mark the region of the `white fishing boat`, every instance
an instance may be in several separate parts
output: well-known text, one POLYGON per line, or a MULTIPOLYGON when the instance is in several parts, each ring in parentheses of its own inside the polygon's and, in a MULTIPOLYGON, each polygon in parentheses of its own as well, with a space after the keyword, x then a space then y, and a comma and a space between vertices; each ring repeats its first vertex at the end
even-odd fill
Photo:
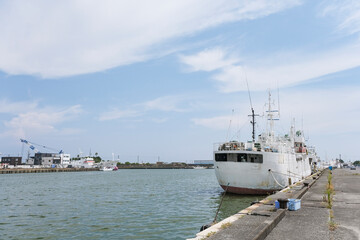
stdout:
POLYGON ((113 171, 114 169, 114 167, 110 166, 102 166, 104 167, 100 167, 99 170, 102 171, 113 171))
POLYGON ((206 169, 206 167, 202 166, 194 166, 193 169, 206 169))
POLYGON ((252 107, 252 124, 253 128, 252 137, 252 141, 245 142, 233 141, 217 144, 215 145, 214 156, 214 166, 217 179, 221 187, 226 191, 238 194, 267 194, 281 189, 303 179, 307 176, 311 174, 311 163, 313 159, 309 157, 304 136, 303 131, 296 131, 293 125, 288 134, 281 136, 275 136, 274 127, 275 115, 278 111, 272 109, 271 96, 269 92, 269 100, 267 112, 267 130, 259 135, 257 141, 255 141, 255 115, 252 107))
POLYGON ((81 157, 80 159, 76 160, 72 160, 70 163, 71 166, 77 168, 94 168, 95 166, 95 162, 93 158, 91 157, 81 157))

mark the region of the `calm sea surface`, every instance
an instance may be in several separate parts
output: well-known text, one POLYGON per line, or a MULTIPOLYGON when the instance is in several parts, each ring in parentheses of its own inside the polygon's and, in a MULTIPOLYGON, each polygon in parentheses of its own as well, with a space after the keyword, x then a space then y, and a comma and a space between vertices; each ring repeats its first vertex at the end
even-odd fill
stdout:
MULTIPOLYGON (((121 170, 114 172, 80 172, 58 173, 0 174, 0 239, 183 239, 195 236, 202 225, 210 223, 213 219, 220 203, 222 190, 218 185, 215 175, 214 170, 175 170, 121 170)), ((263 198, 248 196, 226 195, 220 211, 218 220, 225 218, 248 206, 252 201, 263 198)))

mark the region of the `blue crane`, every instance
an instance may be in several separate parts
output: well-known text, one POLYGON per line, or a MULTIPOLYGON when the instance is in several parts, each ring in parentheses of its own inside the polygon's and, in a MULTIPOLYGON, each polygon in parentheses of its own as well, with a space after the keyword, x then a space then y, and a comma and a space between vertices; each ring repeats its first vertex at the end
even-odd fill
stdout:
POLYGON ((63 152, 63 150, 59 150, 61 151, 48 147, 46 147, 46 146, 35 143, 29 141, 24 139, 20 139, 21 142, 29 146, 29 148, 35 152, 36 153, 40 153, 40 152, 34 145, 41 147, 45 149, 51 150, 59 153, 60 154, 64 153, 63 152))

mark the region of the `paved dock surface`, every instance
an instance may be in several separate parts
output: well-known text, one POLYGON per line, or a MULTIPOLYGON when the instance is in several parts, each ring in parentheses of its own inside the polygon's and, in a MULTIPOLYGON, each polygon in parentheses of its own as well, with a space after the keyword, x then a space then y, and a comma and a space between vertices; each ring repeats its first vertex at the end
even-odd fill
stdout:
POLYGON ((333 198, 333 207, 334 221, 337 226, 334 231, 329 230, 329 210, 323 202, 324 192, 326 188, 328 171, 321 176, 303 197, 301 201, 301 209, 297 211, 286 211, 285 216, 266 238, 266 240, 305 239, 337 239, 356 240, 360 239, 360 173, 359 169, 355 170, 348 169, 335 169, 331 172, 333 173, 332 182, 334 186, 335 194, 333 198))
POLYGON ((348 240, 356 239, 360 239, 360 169, 354 170, 346 169, 334 169, 332 172, 332 182, 334 186, 335 192, 332 209, 336 226, 335 230, 330 230, 329 223, 330 210, 324 201, 324 197, 329 174, 329 170, 325 170, 322 175, 314 177, 305 181, 305 184, 300 184, 284 191, 272 195, 260 203, 252 210, 242 211, 231 217, 237 219, 228 224, 220 223, 217 228, 219 229, 216 233, 210 228, 198 234, 196 239, 222 240, 237 239, 264 239, 268 240, 309 239, 315 240, 330 239, 344 239, 348 240), (301 208, 296 211, 290 211, 281 209, 275 210, 274 205, 274 201, 279 198, 301 198, 301 208))
POLYGON ((358 167, 356 171, 352 170, 334 170, 334 185, 335 189, 334 204, 333 208, 334 214, 335 223, 339 224, 338 228, 334 232, 335 239, 360 239, 360 168, 358 167))

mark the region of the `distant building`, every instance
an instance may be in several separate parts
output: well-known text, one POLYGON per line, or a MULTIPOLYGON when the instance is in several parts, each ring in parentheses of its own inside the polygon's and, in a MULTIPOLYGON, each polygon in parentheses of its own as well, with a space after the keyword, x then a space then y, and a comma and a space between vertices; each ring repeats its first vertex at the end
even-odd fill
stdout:
POLYGON ((70 154, 65 154, 47 153, 35 153, 33 164, 34 165, 43 165, 62 164, 66 165, 70 164, 70 154))
POLYGON ((35 153, 34 160, 34 165, 52 165, 53 163, 54 157, 57 155, 54 153, 35 153))
POLYGON ((22 163, 22 157, 17 156, 17 157, 8 156, 6 157, 2 157, 1 160, 1 165, 21 165, 22 163))
POLYGON ((179 166, 186 165, 186 163, 184 162, 172 162, 171 164, 175 166, 179 166))
POLYGON ((214 161, 212 160, 194 160, 194 165, 214 165, 214 161))
POLYGON ((71 160, 70 154, 66 154, 62 153, 61 155, 60 153, 61 163, 61 164, 65 165, 69 165, 71 160))
POLYGON ((34 156, 31 156, 33 157, 29 157, 26 161, 26 164, 29 165, 34 165, 34 156))

